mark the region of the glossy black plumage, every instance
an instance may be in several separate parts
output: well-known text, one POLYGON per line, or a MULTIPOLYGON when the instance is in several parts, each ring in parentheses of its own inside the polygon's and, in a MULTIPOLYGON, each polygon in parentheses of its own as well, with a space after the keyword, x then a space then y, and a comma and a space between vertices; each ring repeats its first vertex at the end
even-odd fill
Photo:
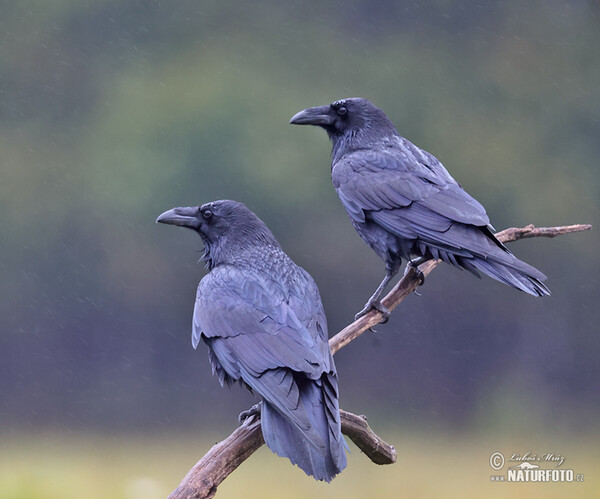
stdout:
MULTIPOLYGON (((541 282, 547 278, 535 268, 519 260, 500 242, 494 237, 485 209, 458 184, 436 158, 401 136, 384 113, 369 101, 360 97, 337 101, 330 105, 308 108, 295 115, 291 120, 291 124, 310 124, 320 126, 326 130, 332 142, 332 182, 357 232, 385 262, 387 280, 397 272, 402 260, 416 257, 437 258, 476 274, 481 271, 493 278, 534 296, 548 295, 550 290, 541 282)), ((374 295, 368 303, 373 307, 379 296, 374 295)))
POLYGON ((222 385, 240 381, 262 397, 261 424, 265 442, 274 452, 289 459, 318 480, 329 481, 346 466, 345 445, 340 428, 336 369, 328 345, 327 323, 317 287, 310 275, 287 256, 265 224, 241 203, 223 200, 192 208, 176 208, 161 215, 157 221, 191 228, 200 234, 205 244, 204 258, 210 271, 199 284, 194 308, 192 342, 195 349, 201 340, 208 344, 211 366, 222 385))

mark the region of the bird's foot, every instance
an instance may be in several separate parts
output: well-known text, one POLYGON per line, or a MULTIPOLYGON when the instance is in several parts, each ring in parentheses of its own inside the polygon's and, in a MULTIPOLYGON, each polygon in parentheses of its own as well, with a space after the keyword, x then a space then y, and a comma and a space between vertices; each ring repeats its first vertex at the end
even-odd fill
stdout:
POLYGON ((259 416, 261 412, 261 404, 259 401, 259 403, 253 406, 249 409, 240 413, 238 417, 238 421, 240 425, 244 424, 244 423, 247 419, 252 417, 255 416, 259 416))
MULTIPOLYGON (((367 303, 363 309, 355 315, 355 320, 357 320, 361 317, 365 315, 374 309, 378 311, 382 314, 381 324, 384 324, 388 322, 391 314, 387 307, 386 307, 378 300, 374 300, 370 299, 367 303)), ((371 328, 370 328, 372 332, 376 332, 371 328)))
POLYGON ((423 272, 419 269, 419 265, 423 263, 427 260, 422 257, 413 260, 409 260, 406 270, 408 272, 408 268, 412 268, 416 274, 419 281, 418 286, 422 286, 425 281, 425 276, 423 272))

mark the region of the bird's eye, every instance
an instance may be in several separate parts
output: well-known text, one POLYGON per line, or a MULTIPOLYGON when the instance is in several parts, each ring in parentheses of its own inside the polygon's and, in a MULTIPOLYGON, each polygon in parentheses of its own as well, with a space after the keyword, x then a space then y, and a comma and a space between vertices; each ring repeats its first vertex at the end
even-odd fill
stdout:
POLYGON ((337 110, 338 115, 343 116, 347 114, 347 108, 344 106, 340 106, 337 110))
POLYGON ((209 220, 213 217, 213 212, 210 210, 206 209, 202 211, 201 214, 204 219, 208 221, 209 220))

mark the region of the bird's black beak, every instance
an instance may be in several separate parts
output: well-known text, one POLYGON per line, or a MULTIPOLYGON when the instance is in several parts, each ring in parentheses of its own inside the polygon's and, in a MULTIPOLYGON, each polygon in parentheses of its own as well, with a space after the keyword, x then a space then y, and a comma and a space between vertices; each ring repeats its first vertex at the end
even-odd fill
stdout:
POLYGON ((199 225, 198 213, 199 211, 198 207, 177 207, 163 213, 156 219, 156 223, 170 224, 194 229, 198 229, 199 225))
POLYGON ((334 117, 331 113, 331 107, 327 105, 309 108, 308 108, 298 113, 291 118, 290 124, 327 126, 332 125, 334 121, 334 117))

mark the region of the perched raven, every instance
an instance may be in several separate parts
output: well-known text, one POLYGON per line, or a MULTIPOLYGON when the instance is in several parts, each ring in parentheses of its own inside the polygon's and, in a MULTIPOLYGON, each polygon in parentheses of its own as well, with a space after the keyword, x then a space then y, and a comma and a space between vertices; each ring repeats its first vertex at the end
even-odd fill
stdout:
POLYGON ((487 215, 482 205, 461 188, 437 159, 398 134, 394 126, 384 113, 369 101, 362 98, 348 98, 327 105, 305 109, 292 117, 290 124, 322 126, 332 141, 332 178, 334 186, 358 233, 385 263, 386 276, 357 318, 375 308, 383 314, 384 322, 389 318, 389 312, 381 303, 379 299, 389 280, 397 273, 403 258, 414 266, 428 259, 439 259, 469 271, 479 277, 478 270, 497 280, 535 296, 550 295, 549 289, 540 281, 547 279, 540 271, 516 258, 494 235, 487 215))
POLYGON ((345 442, 341 434, 336 369, 328 344, 327 323, 317 286, 309 274, 286 255, 273 235, 263 222, 243 204, 228 200, 220 200, 197 207, 174 208, 160 215, 157 222, 191 228, 200 235, 205 245, 203 258, 210 272, 202 279, 198 287, 193 317, 192 345, 196 348, 201 338, 208 346, 210 363, 221 384, 228 385, 238 381, 262 396, 261 423, 264 440, 272 451, 287 458, 317 480, 331 481, 346 465, 345 442))

